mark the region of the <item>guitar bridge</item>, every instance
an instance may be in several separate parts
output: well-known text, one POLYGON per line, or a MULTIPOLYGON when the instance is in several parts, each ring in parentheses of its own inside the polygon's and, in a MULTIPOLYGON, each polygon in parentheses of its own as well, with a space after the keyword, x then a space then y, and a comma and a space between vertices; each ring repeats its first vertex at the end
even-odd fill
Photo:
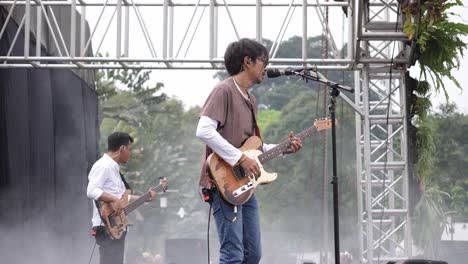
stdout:
POLYGON ((251 182, 250 182, 247 184, 242 186, 234 191, 233 194, 234 197, 238 197, 240 195, 253 188, 254 188, 254 184, 251 182))

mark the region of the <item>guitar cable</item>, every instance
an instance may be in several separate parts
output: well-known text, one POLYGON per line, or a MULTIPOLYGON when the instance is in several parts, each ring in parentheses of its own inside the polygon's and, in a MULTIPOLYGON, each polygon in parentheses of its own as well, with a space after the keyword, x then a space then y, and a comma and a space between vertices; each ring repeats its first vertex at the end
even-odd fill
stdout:
MULTIPOLYGON (((207 253, 208 259, 207 257, 208 264, 210 264, 210 240, 209 229, 210 231, 211 214, 213 201, 211 192, 214 190, 212 190, 202 189, 202 198, 204 202, 208 202, 210 206, 209 209, 208 215, 207 236, 207 253)), ((233 206, 234 210, 234 214, 235 214, 233 219, 228 219, 224 211, 223 206, 220 205, 221 213, 222 211, 223 216, 227 221, 234 222, 237 220, 237 206, 233 206)), ((219 191, 220 190, 217 190, 219 195, 221 200, 221 195, 219 191)))
POLYGON ((92 251, 89 259, 88 264, 91 264, 92 259, 95 249, 97 242, 96 244, 96 240, 95 243, 94 243, 92 251))
POLYGON ((212 203, 210 203, 209 211, 208 215, 208 219, 207 236, 207 253, 208 257, 207 259, 207 263, 210 264, 210 234, 209 236, 211 215, 212 207, 212 203))

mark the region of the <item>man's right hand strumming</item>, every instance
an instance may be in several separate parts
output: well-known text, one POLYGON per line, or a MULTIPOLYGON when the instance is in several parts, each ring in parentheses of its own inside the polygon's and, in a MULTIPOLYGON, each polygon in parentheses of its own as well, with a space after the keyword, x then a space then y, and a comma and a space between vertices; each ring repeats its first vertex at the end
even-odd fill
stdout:
POLYGON ((244 170, 248 175, 253 175, 257 180, 261 173, 260 167, 255 160, 250 158, 243 154, 239 160, 239 163, 244 170))

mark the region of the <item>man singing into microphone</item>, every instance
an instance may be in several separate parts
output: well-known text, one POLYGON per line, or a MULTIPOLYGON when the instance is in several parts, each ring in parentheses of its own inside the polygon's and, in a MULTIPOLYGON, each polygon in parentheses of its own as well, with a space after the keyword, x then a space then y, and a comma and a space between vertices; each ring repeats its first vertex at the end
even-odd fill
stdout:
MULTIPOLYGON (((220 243, 219 264, 235 263, 258 264, 261 257, 261 244, 258 205, 254 194, 242 205, 234 206, 224 201, 209 178, 206 163, 206 157, 213 152, 217 153, 222 159, 232 166, 239 164, 247 174, 260 176, 260 168, 256 161, 243 154, 238 148, 242 146, 245 140, 254 135, 260 136, 257 121, 257 105, 256 98, 249 92, 249 88, 263 80, 268 62, 268 51, 263 45, 253 40, 244 38, 238 41, 230 43, 225 52, 224 57, 225 66, 230 76, 216 85, 206 101, 201 112, 196 134, 207 146, 199 184, 203 188, 211 191, 213 211, 220 243)), ((289 136, 291 143, 290 148, 283 154, 296 153, 302 146, 302 141, 291 132, 289 136)), ((270 149, 275 145, 263 144, 263 151, 270 149)))

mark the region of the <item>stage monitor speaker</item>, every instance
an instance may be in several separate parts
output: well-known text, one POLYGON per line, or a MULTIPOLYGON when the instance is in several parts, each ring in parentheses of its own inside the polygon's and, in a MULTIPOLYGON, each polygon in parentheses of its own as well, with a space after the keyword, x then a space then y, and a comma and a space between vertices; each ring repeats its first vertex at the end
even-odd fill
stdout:
POLYGON ((207 264, 207 244, 206 240, 202 239, 167 239, 165 242, 165 258, 167 264, 184 264, 188 263, 195 264, 207 264))
POLYGON ((395 262, 395 261, 388 262, 387 264, 449 264, 445 261, 434 260, 416 259, 408 259, 410 260, 399 261, 395 262))

